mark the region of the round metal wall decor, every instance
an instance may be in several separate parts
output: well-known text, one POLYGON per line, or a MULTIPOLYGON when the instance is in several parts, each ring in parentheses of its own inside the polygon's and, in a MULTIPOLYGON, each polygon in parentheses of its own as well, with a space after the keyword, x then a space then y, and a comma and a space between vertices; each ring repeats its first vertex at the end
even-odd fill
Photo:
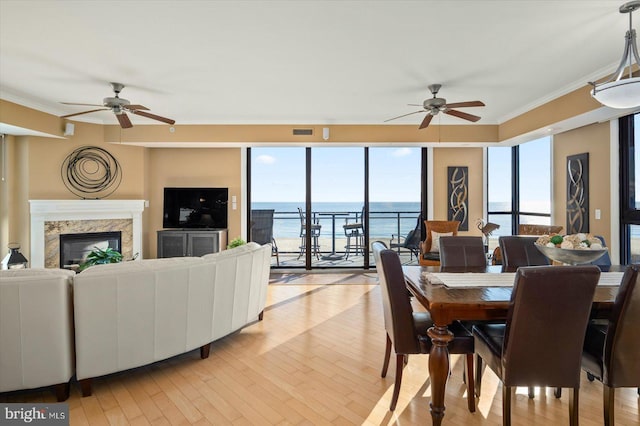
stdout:
POLYGON ((67 156, 62 165, 61 172, 63 181, 66 187, 75 195, 82 198, 91 198, 98 199, 106 197, 110 195, 119 187, 122 178, 122 174, 120 166, 117 160, 107 151, 101 148, 93 146, 84 146, 77 149, 67 156))

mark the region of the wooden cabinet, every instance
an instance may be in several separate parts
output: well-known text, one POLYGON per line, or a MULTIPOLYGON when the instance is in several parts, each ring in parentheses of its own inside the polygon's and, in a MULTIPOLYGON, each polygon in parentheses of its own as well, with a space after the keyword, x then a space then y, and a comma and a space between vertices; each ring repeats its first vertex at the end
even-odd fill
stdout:
POLYGON ((214 230, 164 230, 158 231, 157 240, 157 258, 177 257, 192 256, 196 257, 220 251, 227 246, 227 229, 216 229, 214 230))

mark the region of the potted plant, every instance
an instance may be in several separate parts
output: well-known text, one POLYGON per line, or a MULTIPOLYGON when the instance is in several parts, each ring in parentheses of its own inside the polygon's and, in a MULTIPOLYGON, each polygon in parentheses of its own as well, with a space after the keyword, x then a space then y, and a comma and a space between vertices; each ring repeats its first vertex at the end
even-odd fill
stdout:
POLYGON ((79 266, 79 270, 81 271, 91 266, 98 264, 118 263, 122 261, 122 254, 119 252, 109 247, 102 249, 95 247, 89 254, 86 259, 86 261, 79 266))
POLYGON ((227 249, 229 249, 241 246, 246 244, 246 241, 239 237, 238 237, 234 239, 228 244, 227 249))

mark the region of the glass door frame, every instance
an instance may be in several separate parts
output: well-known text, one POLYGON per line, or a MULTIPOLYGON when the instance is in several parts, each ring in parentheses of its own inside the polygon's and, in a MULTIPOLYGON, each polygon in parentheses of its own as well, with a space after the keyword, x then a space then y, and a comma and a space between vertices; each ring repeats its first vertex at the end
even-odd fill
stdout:
MULTIPOLYGON (((305 150, 305 226, 307 230, 306 234, 305 270, 319 269, 354 269, 354 267, 326 266, 313 266, 312 261, 312 233, 307 231, 311 228, 312 220, 312 194, 311 190, 312 164, 312 154, 313 146, 307 146, 305 150)), ((363 266, 355 268, 368 270, 376 266, 371 264, 369 246, 370 242, 369 229, 369 207, 370 201, 369 192, 369 146, 360 146, 363 150, 364 172, 363 198, 364 202, 364 215, 362 219, 364 224, 364 242, 365 248, 364 253, 363 266)), ((420 163, 421 175, 420 192, 420 204, 424 219, 428 210, 427 184, 428 168, 428 148, 423 146, 420 150, 421 154, 420 163)), ((246 204, 247 208, 246 227, 248 234, 251 228, 251 221, 250 214, 252 202, 251 197, 252 189, 251 147, 246 147, 246 204)), ((421 229, 421 241, 425 240, 426 232, 423 223, 421 229)), ((278 269, 287 270, 286 266, 278 269)))

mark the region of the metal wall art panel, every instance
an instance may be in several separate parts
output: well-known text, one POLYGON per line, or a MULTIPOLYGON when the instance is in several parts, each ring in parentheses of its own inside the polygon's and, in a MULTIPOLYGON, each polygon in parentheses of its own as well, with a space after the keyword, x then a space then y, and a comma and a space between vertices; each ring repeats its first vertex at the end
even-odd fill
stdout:
POLYGON ((460 221, 459 231, 468 231, 469 227, 468 218, 468 167, 464 166, 451 166, 447 168, 448 201, 449 199, 448 214, 448 220, 456 220, 460 221))
POLYGON ((588 153, 583 153, 570 156, 567 156, 567 195, 566 214, 567 216, 566 229, 567 234, 584 233, 589 232, 589 157, 588 153))

